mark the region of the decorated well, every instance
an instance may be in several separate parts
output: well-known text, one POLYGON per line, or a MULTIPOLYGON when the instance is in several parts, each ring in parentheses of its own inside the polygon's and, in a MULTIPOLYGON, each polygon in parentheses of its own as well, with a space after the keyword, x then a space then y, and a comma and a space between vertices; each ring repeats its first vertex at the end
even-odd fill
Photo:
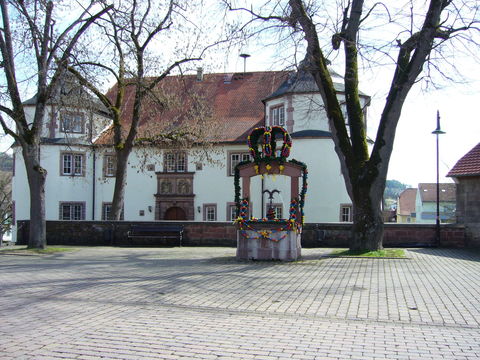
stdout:
POLYGON ((303 211, 307 186, 307 180, 308 172, 305 164, 295 160, 287 160, 292 144, 291 138, 287 131, 279 126, 255 128, 248 137, 248 143, 251 160, 240 163, 235 167, 235 199, 238 217, 235 222, 238 228, 237 233, 237 259, 277 260, 297 260, 301 255, 301 236, 304 219, 303 211), (267 216, 263 218, 255 218, 251 216, 250 199, 255 198, 255 194, 250 194, 250 187, 251 179, 256 176, 262 177, 284 175, 290 177, 290 201, 288 218, 277 219, 272 209, 267 212, 267 216), (282 141, 282 145, 277 148, 277 141, 282 141))

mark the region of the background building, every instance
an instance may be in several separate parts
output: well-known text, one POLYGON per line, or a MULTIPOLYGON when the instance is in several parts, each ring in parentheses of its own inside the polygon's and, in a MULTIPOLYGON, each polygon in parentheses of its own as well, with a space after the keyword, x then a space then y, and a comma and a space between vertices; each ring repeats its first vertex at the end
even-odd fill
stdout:
POLYGON ((397 223, 416 223, 416 207, 417 188, 408 188, 403 191, 400 194, 397 201, 397 223))
MULTIPOLYGON (((436 201, 437 203, 436 183, 419 183, 418 188, 415 207, 416 211, 416 223, 436 223, 436 201)), ((440 219, 441 223, 454 223, 455 221, 456 198, 455 191, 456 186, 452 183, 439 183, 439 191, 440 219)))
MULTIPOLYGON (((279 71, 230 74, 200 74, 181 77, 173 76, 161 84, 163 93, 173 96, 180 90, 200 95, 204 109, 220 129, 212 138, 214 145, 208 152, 208 162, 201 148, 136 147, 129 158, 123 217, 127 221, 178 220, 215 221, 231 221, 234 217, 234 199, 233 170, 236 164, 248 158, 247 136, 254 127, 279 125, 287 129, 294 141, 290 157, 306 163, 309 170, 309 187, 305 209, 306 222, 331 222, 352 221, 352 205, 346 190, 320 95, 312 77, 308 73, 279 71)), ((112 146, 108 114, 102 107, 72 81, 65 81, 60 92, 50 101, 46 115, 40 162, 48 172, 46 187, 46 220, 108 220, 111 206, 116 162, 112 146)), ((284 176, 267 176, 252 182, 252 194, 258 194, 257 200, 253 199, 253 217, 265 216, 268 201, 261 191, 277 189, 281 192, 272 200, 278 213, 287 217, 290 196, 289 183, 284 176)), ((15 205, 15 219, 20 220, 29 218, 28 184, 20 148, 14 146, 15 166, 13 185, 13 198, 15 205)), ((172 128, 178 119, 175 112, 155 108, 155 104, 150 104, 141 121, 140 135, 172 128)), ((370 101, 369 96, 361 95, 365 114, 370 101)), ((336 84, 340 103, 344 96, 342 85, 336 84)), ((131 111, 128 104, 123 111, 127 119, 131 111)), ((27 108, 36 102, 33 98, 24 104, 27 108)))
POLYGON ((456 212, 457 222, 465 224, 468 244, 469 246, 480 247, 480 142, 460 159, 450 171, 447 176, 452 177, 456 184, 456 212))

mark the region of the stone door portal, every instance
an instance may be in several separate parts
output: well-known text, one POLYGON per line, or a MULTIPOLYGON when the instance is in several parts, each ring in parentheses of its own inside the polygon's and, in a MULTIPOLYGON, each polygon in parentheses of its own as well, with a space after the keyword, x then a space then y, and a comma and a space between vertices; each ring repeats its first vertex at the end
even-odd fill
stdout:
POLYGON ((194 220, 194 199, 195 195, 193 191, 193 184, 194 172, 188 172, 168 173, 162 172, 157 172, 157 193, 154 195, 156 200, 155 213, 155 220, 194 220))
POLYGON ((167 209, 165 213, 164 220, 186 220, 186 214, 184 210, 182 208, 173 206, 167 209))

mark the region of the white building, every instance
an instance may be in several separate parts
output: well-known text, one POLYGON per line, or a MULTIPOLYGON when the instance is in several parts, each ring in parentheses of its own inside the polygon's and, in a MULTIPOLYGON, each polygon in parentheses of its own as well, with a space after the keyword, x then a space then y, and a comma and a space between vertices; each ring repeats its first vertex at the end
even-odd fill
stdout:
MULTIPOLYGON (((248 158, 247 136, 253 128, 260 126, 281 125, 292 135, 293 145, 289 159, 296 159, 307 164, 309 171, 309 184, 305 209, 305 222, 335 222, 351 220, 351 201, 347 193, 320 96, 312 77, 305 73, 279 71, 232 74, 199 74, 182 78, 182 84, 188 91, 202 94, 215 117, 222 125, 221 139, 212 155, 216 162, 204 162, 192 151, 135 148, 130 156, 124 204, 124 219, 130 221, 175 220, 214 221, 232 221, 234 203, 233 167, 239 162, 248 158)), ((70 84, 65 84, 62 94, 52 99, 46 114, 41 153, 41 164, 48 172, 46 187, 46 220, 103 220, 108 218, 113 192, 115 161, 107 132, 98 138, 99 132, 108 122, 106 112, 79 89, 70 84)), ((272 201, 280 215, 288 217, 289 197, 289 182, 282 176, 267 176, 262 180, 258 177, 252 184, 252 194, 253 216, 260 217, 266 213, 268 196, 261 197, 262 190, 279 190, 272 201)), ((14 149, 15 162, 13 189, 15 220, 29 219, 29 202, 27 178, 20 148, 14 149)), ((153 110, 141 121, 144 127, 151 123, 172 124, 171 113, 153 110)), ((166 89, 177 77, 171 77, 161 85, 166 89)), ((27 110, 36 102, 34 98, 24 103, 27 110)), ((369 97, 362 95, 364 109, 369 105, 369 97)), ((344 98, 341 84, 337 88, 340 101, 344 98)), ((123 113, 128 113, 128 105, 123 113)))
MULTIPOLYGON (((416 223, 428 223, 432 224, 436 223, 436 212, 437 200, 436 183, 419 183, 415 201, 416 223)), ((451 223, 455 222, 456 196, 456 185, 453 183, 439 183, 439 214, 441 223, 451 223)))

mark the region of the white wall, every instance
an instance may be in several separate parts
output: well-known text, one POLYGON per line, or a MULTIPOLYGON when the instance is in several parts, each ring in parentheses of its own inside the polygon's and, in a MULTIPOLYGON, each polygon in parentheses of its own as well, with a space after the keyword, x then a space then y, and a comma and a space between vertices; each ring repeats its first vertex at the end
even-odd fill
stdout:
MULTIPOLYGON (((347 204, 351 202, 346 192, 338 161, 333 149, 332 139, 324 139, 302 139, 294 141, 291 157, 306 163, 309 171, 307 196, 305 204, 305 221, 310 222, 339 222, 340 204, 347 204)), ((60 176, 60 155, 65 146, 48 145, 42 147, 41 165, 48 170, 46 189, 46 220, 59 220, 59 202, 81 201, 86 203, 86 220, 92 220, 93 184, 93 154, 84 147, 70 147, 70 151, 86 151, 85 177, 60 176)), ((227 175, 227 150, 247 150, 247 146, 235 145, 225 147, 222 154, 213 156, 222 164, 213 164, 203 163, 203 170, 195 170, 196 158, 189 157, 188 171, 195 171, 194 183, 194 199, 195 221, 203 221, 203 203, 217 203, 217 221, 227 221, 227 203, 234 202, 234 178, 227 175), (197 206, 202 210, 199 214, 197 206)), ((155 164, 155 171, 140 169, 139 162, 140 155, 133 153, 130 160, 125 197, 125 220, 152 221, 155 215, 155 196, 157 185, 156 171, 163 171, 161 156, 151 157, 149 163, 155 164), (144 210, 144 216, 140 216, 139 210, 144 210), (148 205, 153 209, 150 213, 148 205)), ((13 198, 16 204, 16 220, 29 219, 29 189, 21 152, 16 148, 15 176, 13 186, 13 198)), ((95 220, 100 220, 102 215, 102 203, 112 201, 114 178, 103 178, 103 154, 97 151, 96 155, 95 194, 95 220)), ((274 195, 274 203, 283 203, 283 216, 288 217, 290 198, 290 179, 284 176, 265 176, 264 188, 269 190, 278 189, 282 193, 274 195)), ((261 177, 254 177, 250 189, 253 208, 252 216, 261 217, 261 177)), ((264 207, 268 202, 268 197, 264 194, 264 207)))
MULTIPOLYGON (((289 116, 289 109, 293 110, 293 119, 294 123, 293 128, 290 132, 292 133, 304 130, 315 130, 330 131, 327 117, 323 105, 323 101, 320 94, 316 93, 311 93, 307 94, 287 94, 287 95, 272 99, 266 102, 266 123, 271 126, 270 117, 270 109, 279 105, 284 105, 285 109, 285 122, 287 123, 289 116)), ((344 94, 336 94, 340 104, 345 103, 345 98, 344 94)), ((362 108, 365 107, 367 99, 364 97, 360 98, 362 108)), ((343 113, 346 119, 346 110, 344 105, 341 105, 343 113)))
MULTIPOLYGON (((339 222, 339 205, 351 202, 346 192, 338 161, 330 139, 300 139, 294 140, 291 157, 306 163, 309 171, 308 180, 309 185, 305 207, 306 221, 313 222, 339 222)), ((227 203, 234 202, 234 176, 227 176, 227 151, 247 151, 247 144, 224 146, 221 153, 213 156, 217 163, 211 164, 204 162, 202 170, 195 170, 196 157, 189 156, 188 171, 194 171, 194 191, 195 221, 203 220, 203 204, 217 203, 217 221, 227 221, 227 203), (202 212, 195 211, 199 205, 202 212)), ((91 168, 93 161, 92 153, 87 154, 86 177, 71 177, 59 176, 61 146, 44 146, 42 153, 42 163, 48 170, 46 193, 48 201, 47 208, 47 220, 58 220, 58 205, 60 201, 86 201, 86 220, 92 219, 93 175, 91 168)), ((125 196, 125 220, 154 220, 155 199, 154 195, 157 191, 157 180, 155 172, 163 170, 163 158, 160 152, 151 153, 146 164, 155 164, 155 171, 148 171, 140 163, 144 156, 143 152, 133 152, 130 158, 125 196), (144 216, 140 216, 140 210, 144 210, 144 216), (148 211, 148 206, 152 206, 152 212, 148 211)), ((103 151, 96 150, 95 219, 100 220, 103 202, 111 202, 113 194, 114 178, 103 178, 103 151)), ((284 216, 288 215, 290 199, 290 180, 287 176, 266 176, 264 180, 264 189, 279 189, 281 194, 275 194, 274 203, 284 202, 283 210, 284 216)), ((28 218, 28 203, 27 192, 18 193, 17 189, 26 186, 26 175, 22 186, 20 181, 15 182, 14 193, 17 203, 22 203, 17 206, 17 219, 28 218)), ((253 216, 261 218, 261 177, 254 177, 251 186, 251 201, 253 205, 253 216)), ((268 202, 268 197, 264 194, 264 207, 268 202)), ((17 160, 17 174, 19 169, 17 160)))
POLYGON ((329 131, 328 119, 327 118, 323 106, 323 102, 319 94, 306 94, 302 95, 293 95, 294 119, 294 125, 293 132, 305 130, 318 130, 329 131))
POLYGON ((294 141, 290 158, 294 158, 307 164, 308 170, 308 189, 305 204, 305 220, 308 222, 336 222, 340 221, 340 204, 350 204, 351 202, 346 190, 344 180, 341 174, 340 165, 338 158, 334 150, 333 141, 327 137, 323 139, 303 139, 294 141))
MULTIPOLYGON (((92 186, 93 182, 92 175, 92 157, 88 147, 83 146, 73 146, 69 147, 56 145, 50 145, 41 147, 40 163, 43 168, 47 170, 47 179, 45 189, 45 196, 46 200, 45 209, 47 220, 58 220, 59 216, 60 202, 85 202, 86 219, 91 219, 92 203, 92 186), (62 151, 80 152, 85 153, 85 159, 84 176, 60 176, 60 157, 62 151)), ((25 220, 30 218, 30 195, 27 177, 21 149, 20 147, 15 147, 13 151, 15 155, 15 175, 12 182, 12 198, 15 203, 15 220, 25 220)), ((15 226, 11 235, 14 242, 16 238, 16 227, 15 226)))
POLYGON ((20 147, 13 147, 13 155, 15 159, 14 166, 14 175, 12 179, 12 200, 15 201, 15 219, 20 220, 29 219, 30 215, 29 214, 30 205, 29 192, 26 171, 20 147))
MULTIPOLYGON (((307 197, 305 207, 306 222, 334 222, 339 221, 340 204, 351 202, 346 192, 338 160, 334 152, 332 139, 298 139, 294 141, 290 159, 294 158, 307 164, 309 172, 307 197)), ((59 202, 82 201, 86 203, 86 220, 92 220, 93 182, 93 153, 86 147, 74 146, 67 149, 63 146, 44 145, 41 154, 41 164, 48 170, 46 189, 46 220, 59 220, 59 202), (60 157, 62 151, 77 151, 86 153, 85 176, 76 177, 60 176, 60 157)), ((227 203, 234 201, 234 191, 233 176, 227 176, 227 151, 247 151, 247 144, 224 146, 221 154, 215 154, 214 159, 221 164, 211 164, 204 162, 202 170, 195 170, 195 163, 199 160, 193 156, 189 157, 188 171, 194 171, 195 211, 200 205, 201 213, 195 212, 195 221, 203 220, 203 203, 217 203, 217 221, 227 221, 227 203)), ((157 180, 155 172, 163 170, 161 153, 157 152, 150 155, 146 163, 155 165, 155 171, 148 171, 140 163, 144 153, 133 152, 130 159, 125 197, 125 220, 154 220, 155 199, 154 195, 157 191, 157 180), (144 210, 144 216, 140 216, 139 210, 144 210), (148 211, 148 206, 152 206, 152 211, 148 211)), ((13 193, 16 204, 16 220, 29 219, 29 201, 28 184, 21 154, 16 147, 16 164, 13 193)), ((101 219, 102 202, 112 202, 114 179, 103 177, 103 151, 96 150, 95 220, 101 219)), ((290 197, 290 178, 283 176, 265 176, 264 188, 269 190, 278 189, 282 193, 274 195, 274 203, 284 202, 283 215, 288 216, 290 197)), ((254 177, 251 186, 251 201, 253 205, 253 216, 261 218, 261 177, 254 177)), ((265 194, 264 206, 269 199, 265 194)))

